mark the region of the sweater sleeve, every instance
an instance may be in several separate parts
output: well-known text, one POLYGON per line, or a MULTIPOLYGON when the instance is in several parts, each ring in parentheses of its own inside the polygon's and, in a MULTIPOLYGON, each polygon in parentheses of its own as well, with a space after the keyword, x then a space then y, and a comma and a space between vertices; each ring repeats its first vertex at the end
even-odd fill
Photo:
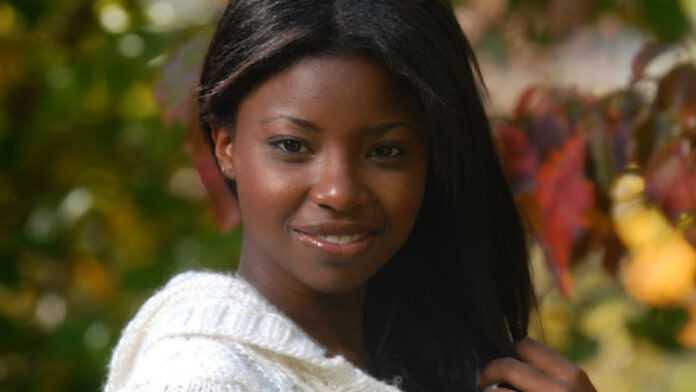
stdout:
POLYGON ((151 343, 137 355, 132 371, 123 387, 116 392, 246 392, 257 391, 257 381, 250 378, 249 365, 241 353, 234 349, 234 347, 204 336, 176 336, 164 338, 151 343))

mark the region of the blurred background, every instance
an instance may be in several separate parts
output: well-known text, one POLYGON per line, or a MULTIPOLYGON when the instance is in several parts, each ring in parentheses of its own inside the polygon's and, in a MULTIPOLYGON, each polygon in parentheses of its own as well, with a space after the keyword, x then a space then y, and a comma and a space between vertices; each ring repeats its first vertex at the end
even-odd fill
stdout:
MULTIPOLYGON (((98 391, 104 379, 106 362, 124 324, 149 295, 175 273, 190 268, 234 269, 239 251, 239 231, 231 228, 238 218, 228 212, 229 199, 196 130, 192 95, 197 72, 213 23, 225 3, 221 0, 17 0, 0 2, 0 391, 98 391)), ((600 391, 696 391, 696 58, 696 0, 471 0, 455 2, 458 18, 477 49, 490 92, 489 107, 503 161, 529 227, 532 258, 541 308, 532 332, 586 368, 600 391)))

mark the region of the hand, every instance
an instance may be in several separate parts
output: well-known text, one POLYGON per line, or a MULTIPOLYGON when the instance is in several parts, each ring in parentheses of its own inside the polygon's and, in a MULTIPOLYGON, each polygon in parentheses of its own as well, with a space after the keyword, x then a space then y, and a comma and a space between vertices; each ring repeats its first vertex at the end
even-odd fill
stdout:
MULTIPOLYGON (((480 384, 482 388, 488 387, 498 384, 506 384, 524 392, 597 392, 586 373, 580 368, 562 357, 559 353, 540 343, 527 337, 516 344, 516 351, 521 359, 517 359, 508 357, 497 359, 488 363, 481 373, 480 384)), ((512 391, 503 387, 495 388, 495 392, 512 391)))

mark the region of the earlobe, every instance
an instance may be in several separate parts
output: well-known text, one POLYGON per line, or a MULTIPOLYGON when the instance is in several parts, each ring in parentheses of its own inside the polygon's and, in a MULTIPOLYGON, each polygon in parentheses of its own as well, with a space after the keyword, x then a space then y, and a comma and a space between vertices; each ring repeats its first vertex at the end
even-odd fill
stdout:
POLYGON ((226 153, 225 157, 229 157, 230 163, 231 164, 223 166, 223 172, 225 176, 231 179, 234 179, 236 175, 234 155, 234 146, 230 143, 225 149, 226 153))
POLYGON ((229 179, 234 179, 236 175, 235 152, 234 143, 231 130, 223 127, 213 127, 212 132, 212 139, 215 145, 214 150, 215 156, 219 166, 224 176, 229 179))

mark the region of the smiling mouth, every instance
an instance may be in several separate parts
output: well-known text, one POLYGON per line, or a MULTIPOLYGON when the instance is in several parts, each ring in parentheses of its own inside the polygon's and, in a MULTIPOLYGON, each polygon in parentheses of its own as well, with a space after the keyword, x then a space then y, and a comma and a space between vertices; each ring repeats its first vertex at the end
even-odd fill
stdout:
POLYGON ((313 249, 322 251, 336 256, 349 257, 357 255, 366 251, 370 246, 376 235, 376 232, 370 232, 351 234, 318 234, 308 233, 298 230, 293 230, 302 244, 313 249))
POLYGON ((316 235, 315 237, 319 240, 333 244, 343 245, 355 242, 367 236, 367 234, 355 234, 353 235, 316 235))

